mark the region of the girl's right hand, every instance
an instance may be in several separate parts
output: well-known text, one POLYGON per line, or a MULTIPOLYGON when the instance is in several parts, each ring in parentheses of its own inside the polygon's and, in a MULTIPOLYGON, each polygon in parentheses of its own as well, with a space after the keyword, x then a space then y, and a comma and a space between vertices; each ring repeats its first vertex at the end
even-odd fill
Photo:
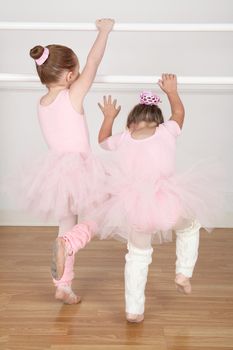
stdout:
POLYGON ((176 75, 172 74, 162 74, 162 80, 161 78, 158 82, 158 84, 163 91, 167 94, 177 92, 177 79, 176 75))
POLYGON ((109 95, 107 100, 106 96, 103 97, 103 104, 102 106, 99 102, 98 105, 104 115, 105 118, 110 118, 114 120, 119 113, 121 109, 121 106, 116 107, 117 101, 115 98, 113 102, 112 103, 112 99, 111 95, 109 95))
POLYGON ((96 25, 97 29, 101 32, 105 32, 109 33, 112 30, 115 23, 116 22, 112 19, 106 18, 108 19, 103 18, 103 19, 96 20, 96 25))
POLYGON ((162 90, 166 93, 171 107, 171 112, 172 114, 170 120, 173 120, 179 125, 180 129, 182 128, 185 114, 185 112, 183 104, 179 96, 177 89, 177 79, 176 75, 172 74, 162 74, 162 79, 158 80, 158 84, 162 90))

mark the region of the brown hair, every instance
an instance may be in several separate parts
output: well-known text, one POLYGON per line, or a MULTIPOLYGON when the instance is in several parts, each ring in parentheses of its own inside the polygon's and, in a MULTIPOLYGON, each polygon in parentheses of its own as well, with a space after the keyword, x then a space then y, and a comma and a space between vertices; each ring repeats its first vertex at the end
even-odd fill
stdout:
MULTIPOLYGON (((36 68, 42 84, 46 84, 45 85, 58 82, 60 77, 64 70, 73 71, 79 63, 77 57, 73 51, 69 48, 65 46, 52 44, 52 45, 45 46, 49 49, 49 56, 47 60, 41 65, 36 64, 36 68)), ((43 55, 44 47, 39 45, 30 50, 30 56, 35 60, 41 57, 42 53, 43 55)))
POLYGON ((163 115, 161 110, 157 105, 153 105, 137 104, 131 111, 128 116, 127 121, 127 127, 129 128, 132 123, 137 124, 142 121, 150 122, 154 122, 158 125, 164 122, 164 120, 163 115))

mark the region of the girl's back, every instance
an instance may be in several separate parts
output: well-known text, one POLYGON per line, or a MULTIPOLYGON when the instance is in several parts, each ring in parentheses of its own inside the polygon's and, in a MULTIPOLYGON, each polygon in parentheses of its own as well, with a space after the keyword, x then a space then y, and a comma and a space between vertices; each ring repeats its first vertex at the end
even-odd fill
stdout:
POLYGON ((85 116, 77 112, 72 105, 69 94, 69 89, 64 89, 58 93, 57 97, 48 105, 43 105, 39 102, 38 109, 39 120, 45 140, 51 150, 61 152, 81 152, 86 153, 90 151, 89 136, 85 116))
POLYGON ((178 125, 175 121, 170 120, 159 125, 151 136, 143 138, 139 138, 135 132, 126 131, 122 133, 106 139, 101 145, 104 149, 113 150, 110 154, 111 159, 111 163, 115 163, 124 176, 126 181, 132 180, 136 181, 141 179, 149 181, 150 180, 154 182, 162 177, 168 177, 174 173, 175 167, 175 160, 176 138, 180 134, 180 129, 178 125))

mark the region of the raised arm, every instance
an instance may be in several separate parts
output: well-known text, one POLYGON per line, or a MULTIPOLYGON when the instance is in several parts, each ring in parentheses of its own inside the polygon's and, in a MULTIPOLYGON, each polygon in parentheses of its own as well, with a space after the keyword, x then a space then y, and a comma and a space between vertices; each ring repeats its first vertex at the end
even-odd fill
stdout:
POLYGON ((171 112, 172 114, 170 120, 173 120, 177 122, 180 127, 181 128, 182 128, 184 120, 185 112, 183 104, 178 94, 177 87, 177 80, 176 75, 172 74, 162 74, 162 78, 158 83, 160 87, 167 95, 171 108, 171 112))
POLYGON ((115 119, 119 112, 120 112, 121 106, 116 107, 117 102, 116 98, 112 103, 112 99, 111 95, 109 95, 107 100, 106 96, 103 97, 103 104, 102 106, 99 102, 98 104, 104 116, 104 119, 99 132, 98 141, 100 143, 104 141, 108 137, 112 136, 112 127, 115 119))
POLYGON ((114 20, 110 19, 101 19, 96 21, 96 26, 99 32, 95 41, 88 55, 87 59, 86 64, 82 72, 76 81, 71 85, 70 89, 70 93, 71 99, 73 104, 77 109, 82 111, 82 107, 83 101, 93 82, 95 78, 97 70, 102 59, 104 54, 109 34, 112 29, 114 24, 114 20))

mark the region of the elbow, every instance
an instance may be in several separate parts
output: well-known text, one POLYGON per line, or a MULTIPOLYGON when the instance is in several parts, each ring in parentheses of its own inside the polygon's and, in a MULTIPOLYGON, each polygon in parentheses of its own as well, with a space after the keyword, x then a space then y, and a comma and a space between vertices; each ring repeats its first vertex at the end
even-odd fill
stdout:
POLYGON ((185 115, 185 110, 183 106, 179 108, 177 108, 174 112, 174 114, 180 119, 184 119, 185 115))
POLYGON ((177 122, 177 123, 182 130, 184 119, 185 114, 184 111, 178 111, 178 110, 173 114, 171 119, 177 122))

